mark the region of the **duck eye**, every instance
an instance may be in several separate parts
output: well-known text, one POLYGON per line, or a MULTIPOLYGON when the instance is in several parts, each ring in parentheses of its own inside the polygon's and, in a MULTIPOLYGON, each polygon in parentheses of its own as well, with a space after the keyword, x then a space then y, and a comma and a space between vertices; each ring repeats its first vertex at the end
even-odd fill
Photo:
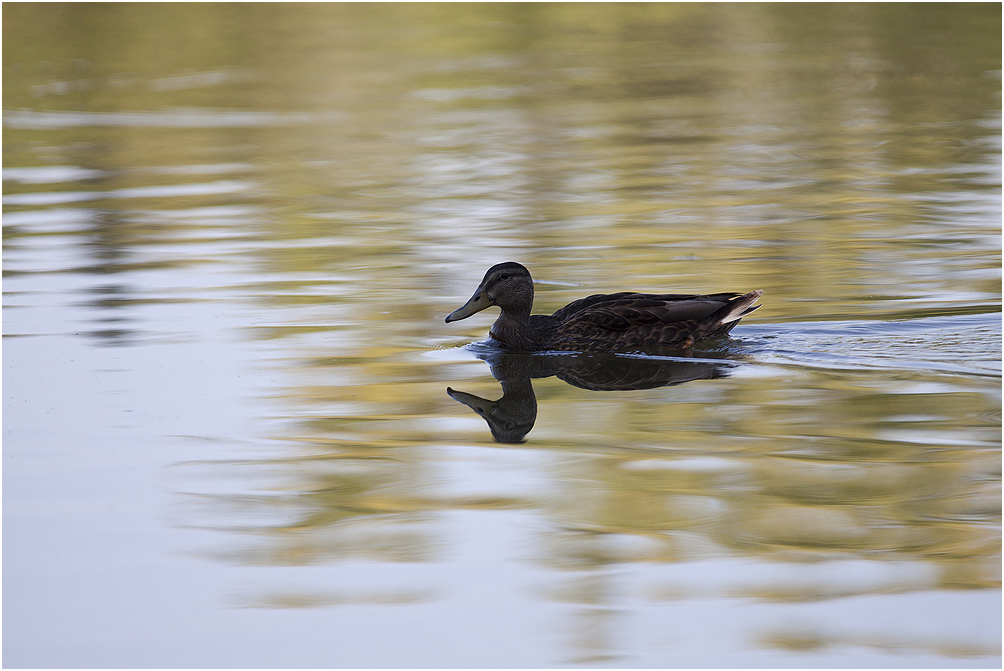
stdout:
POLYGON ((510 275, 507 273, 502 273, 500 276, 500 280, 505 280, 509 279, 510 275))

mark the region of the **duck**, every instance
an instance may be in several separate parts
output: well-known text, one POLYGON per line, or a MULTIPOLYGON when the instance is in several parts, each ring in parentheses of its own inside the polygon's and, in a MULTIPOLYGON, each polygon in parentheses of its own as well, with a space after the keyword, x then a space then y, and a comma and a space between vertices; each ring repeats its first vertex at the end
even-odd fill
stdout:
POLYGON ((637 352, 671 350, 690 351, 696 342, 725 336, 745 317, 760 307, 756 302, 763 294, 762 289, 744 293, 679 294, 655 294, 631 292, 592 295, 572 302, 550 315, 531 315, 534 295, 533 279, 528 269, 519 263, 510 261, 490 267, 473 295, 466 303, 445 318, 446 323, 462 320, 495 305, 502 311, 490 330, 490 338, 504 349, 519 352, 566 351, 593 352, 637 352))

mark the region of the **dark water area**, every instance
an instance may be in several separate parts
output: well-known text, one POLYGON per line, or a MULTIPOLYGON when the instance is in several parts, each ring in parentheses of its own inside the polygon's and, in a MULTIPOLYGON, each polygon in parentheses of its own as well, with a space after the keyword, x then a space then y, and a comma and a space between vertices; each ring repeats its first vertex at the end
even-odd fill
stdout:
POLYGON ((3 645, 5 667, 933 667, 1001 667, 1001 4, 429 4, 5 3, 3 15, 3 645), (763 290, 762 306, 723 338, 681 353, 508 353, 486 339, 497 308, 446 325, 491 265, 512 259, 533 272, 536 313, 546 314, 589 294, 623 291, 690 293, 763 290))

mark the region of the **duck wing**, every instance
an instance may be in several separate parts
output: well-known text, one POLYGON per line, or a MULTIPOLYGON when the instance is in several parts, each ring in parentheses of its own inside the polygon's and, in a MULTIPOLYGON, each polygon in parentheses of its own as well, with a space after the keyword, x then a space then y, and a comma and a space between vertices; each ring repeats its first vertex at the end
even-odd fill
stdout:
POLYGON ((628 297, 638 297, 643 298, 649 295, 632 292, 621 292, 613 294, 596 294, 580 299, 574 301, 553 313, 551 317, 559 322, 564 321, 572 315, 594 307, 599 307, 605 304, 622 300, 628 297))
POLYGON ((697 339, 713 337, 726 334, 744 316, 759 307, 753 305, 763 292, 755 291, 747 294, 723 293, 700 295, 676 294, 644 294, 629 292, 593 295, 574 302, 555 312, 552 317, 558 324, 555 335, 555 342, 579 343, 592 347, 605 343, 604 349, 653 345, 676 345, 687 348, 697 339))
POLYGON ((645 294, 629 292, 612 294, 597 294, 572 302, 554 313, 551 318, 563 323, 572 321, 591 324, 597 327, 614 331, 622 331, 641 325, 665 324, 701 320, 732 304, 744 295, 736 293, 723 293, 703 295, 673 294, 645 294))

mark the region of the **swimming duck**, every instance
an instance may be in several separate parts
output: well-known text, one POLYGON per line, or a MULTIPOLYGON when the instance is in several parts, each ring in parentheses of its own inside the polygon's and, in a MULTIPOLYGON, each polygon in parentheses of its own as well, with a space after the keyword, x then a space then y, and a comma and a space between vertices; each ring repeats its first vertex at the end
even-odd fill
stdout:
POLYGON ((629 292, 593 295, 574 301, 550 315, 531 315, 534 291, 530 272, 519 263, 505 262, 491 267, 468 302, 445 318, 447 323, 467 318, 491 306, 501 307, 501 314, 490 330, 490 336, 506 349, 525 352, 544 351, 633 351, 668 348, 684 350, 692 347, 695 341, 726 335, 742 318, 758 308, 754 303, 762 296, 762 289, 743 294, 723 293, 700 295, 674 294, 648 294, 629 292))

